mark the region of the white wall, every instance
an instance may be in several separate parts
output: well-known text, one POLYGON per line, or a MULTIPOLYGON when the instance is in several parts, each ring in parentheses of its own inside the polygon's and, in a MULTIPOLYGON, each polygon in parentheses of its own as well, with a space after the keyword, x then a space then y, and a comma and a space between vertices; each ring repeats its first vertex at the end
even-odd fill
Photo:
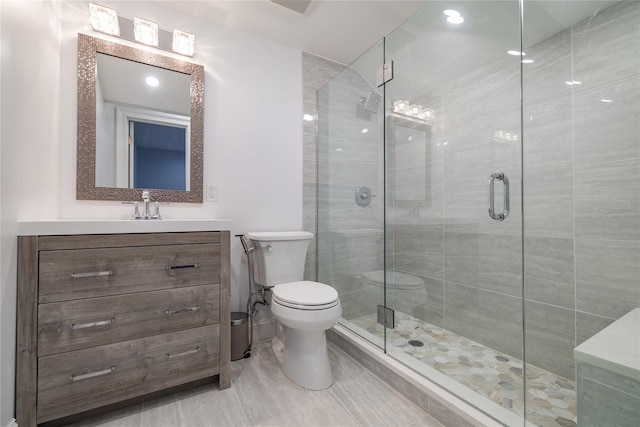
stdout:
MULTIPOLYGON (((192 60, 205 66, 205 102, 204 181, 219 185, 218 203, 174 204, 163 208, 164 218, 227 218, 233 220, 232 233, 256 230, 302 229, 302 103, 301 52, 267 40, 219 27, 187 14, 150 2, 103 2, 115 8, 121 16, 131 19, 136 15, 155 21, 164 29, 179 28, 196 34, 196 54, 192 60)), ((2 31, 2 109, 1 212, 2 228, 0 300, 2 307, 1 343, 0 427, 6 426, 13 416, 16 282, 16 233, 18 220, 58 219, 127 219, 132 208, 113 202, 75 201, 76 139, 76 61, 78 32, 94 35, 88 23, 88 2, 29 2, 4 0, 0 3, 2 31)), ((245 304, 247 283, 246 261, 237 238, 232 239, 232 310, 239 310, 245 304)))
POLYGON ((0 425, 7 426, 14 414, 16 270, 17 244, 16 240, 17 220, 22 217, 40 219, 54 216, 57 210, 58 153, 59 111, 57 103, 59 96, 59 5, 52 3, 2 1, 1 6, 1 38, 2 42, 1 75, 2 96, 1 101, 1 184, 2 204, 0 237, 1 253, 0 301, 1 305, 0 345, 0 425))

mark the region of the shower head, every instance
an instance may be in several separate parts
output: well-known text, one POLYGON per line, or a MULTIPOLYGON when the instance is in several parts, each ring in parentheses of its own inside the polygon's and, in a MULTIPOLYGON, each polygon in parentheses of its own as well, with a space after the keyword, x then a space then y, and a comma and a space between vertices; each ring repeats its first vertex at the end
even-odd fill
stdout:
POLYGON ((380 102, 383 98, 379 95, 369 92, 367 97, 361 97, 360 102, 363 106, 364 110, 373 113, 377 113, 380 102))

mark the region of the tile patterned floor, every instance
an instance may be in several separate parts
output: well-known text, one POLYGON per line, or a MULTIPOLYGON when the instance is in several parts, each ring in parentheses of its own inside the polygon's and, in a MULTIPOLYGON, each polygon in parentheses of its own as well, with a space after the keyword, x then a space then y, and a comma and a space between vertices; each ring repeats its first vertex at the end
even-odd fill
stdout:
MULTIPOLYGON (((523 385, 523 365, 521 361, 505 354, 403 313, 395 312, 396 327, 388 332, 388 343, 445 374, 467 387, 521 416, 524 412, 523 385)), ((527 421, 538 426, 551 427, 564 427, 577 426, 577 399, 575 382, 532 365, 527 365, 527 421)), ((377 323, 376 314, 355 319, 351 322, 381 339, 383 334, 383 327, 377 323)))
POLYGON ((189 390, 166 396, 83 420, 71 425, 71 427, 305 427, 349 427, 364 426, 407 427, 444 427, 443 425, 392 388, 335 345, 328 344, 335 383, 328 390, 316 391, 305 390, 288 379, 281 370, 271 348, 271 340, 261 340, 254 343, 250 358, 231 362, 231 388, 219 391, 217 381, 189 390))

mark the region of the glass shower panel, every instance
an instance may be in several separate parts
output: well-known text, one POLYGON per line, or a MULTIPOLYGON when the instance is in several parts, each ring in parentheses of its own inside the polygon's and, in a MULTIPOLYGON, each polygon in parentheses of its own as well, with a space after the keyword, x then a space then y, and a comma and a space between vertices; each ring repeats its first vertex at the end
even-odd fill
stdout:
POLYGON ((352 323, 354 319, 376 316, 378 305, 384 305, 384 281, 377 276, 384 270, 384 153, 383 146, 384 116, 383 93, 376 83, 376 70, 383 64, 383 46, 381 41, 369 50, 317 92, 319 120, 317 126, 318 166, 318 280, 337 289, 342 304, 343 318, 339 321, 383 349, 383 340, 367 333, 364 329, 352 323))
POLYGON ((520 6, 518 1, 431 1, 419 12, 385 38, 385 62, 393 61, 394 78, 385 85, 386 149, 387 305, 395 310, 395 328, 387 330, 387 352, 508 425, 522 425, 524 418, 522 263, 521 159, 521 107, 520 6), (489 215, 490 201, 494 208, 494 220, 489 215), (490 185, 494 191, 493 198, 489 198, 490 185))
POLYGON ((630 323, 636 327, 623 333, 619 344, 600 345, 598 340, 607 340, 640 304, 640 113, 640 3, 636 1, 524 1, 523 43, 528 63, 523 64, 524 160, 524 238, 525 355, 527 363, 527 420, 537 426, 637 426, 640 414, 640 317, 630 323), (615 360, 625 353, 633 369, 618 371, 615 360), (589 347, 598 349, 585 363, 584 354, 589 347))

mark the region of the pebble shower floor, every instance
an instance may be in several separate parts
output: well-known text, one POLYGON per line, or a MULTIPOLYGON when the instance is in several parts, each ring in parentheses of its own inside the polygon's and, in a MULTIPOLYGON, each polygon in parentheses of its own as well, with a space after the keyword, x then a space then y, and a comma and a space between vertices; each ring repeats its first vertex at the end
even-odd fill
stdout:
MULTIPOLYGON (((406 314, 395 312, 396 327, 387 331, 387 343, 405 352, 503 407, 521 416, 524 416, 523 385, 523 364, 520 360, 406 314)), ((577 425, 577 402, 575 382, 532 365, 527 365, 527 421, 537 426, 552 427, 569 427, 577 425)), ((383 337, 383 327, 377 323, 376 314, 353 319, 351 322, 379 338, 383 337)))

